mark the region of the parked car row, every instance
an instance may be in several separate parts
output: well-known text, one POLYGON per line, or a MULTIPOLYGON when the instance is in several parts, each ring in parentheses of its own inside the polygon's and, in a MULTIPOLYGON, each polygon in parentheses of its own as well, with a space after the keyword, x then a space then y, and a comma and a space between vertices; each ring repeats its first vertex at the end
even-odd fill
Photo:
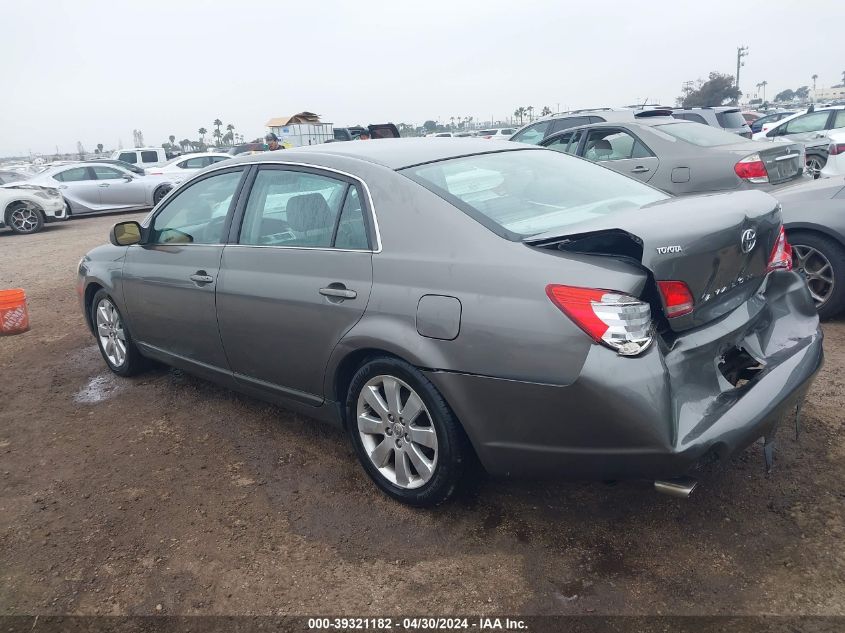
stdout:
MULTIPOLYGON (((523 144, 472 139, 408 139, 334 144, 240 157, 208 167, 173 190, 142 222, 118 222, 107 244, 88 252, 79 265, 78 293, 85 318, 108 368, 120 377, 139 373, 152 358, 344 428, 363 468, 382 491, 405 504, 434 505, 453 496, 472 458, 496 475, 565 476, 587 479, 647 478, 660 490, 689 495, 700 465, 727 458, 764 436, 768 449, 779 420, 801 402, 822 362, 822 335, 814 302, 829 271, 811 239, 788 244, 779 202, 759 189, 678 197, 604 167, 617 160, 647 160, 644 179, 672 182, 672 158, 696 146, 718 179, 738 178, 737 189, 760 172, 787 178, 796 160, 773 155, 742 163, 742 151, 688 140, 726 137, 757 152, 758 145, 736 135, 678 119, 629 120, 589 122, 546 138, 547 143, 568 135, 572 153, 523 144), (750 165, 744 179, 735 164, 750 165)), ((839 198, 842 188, 818 195, 839 198)))

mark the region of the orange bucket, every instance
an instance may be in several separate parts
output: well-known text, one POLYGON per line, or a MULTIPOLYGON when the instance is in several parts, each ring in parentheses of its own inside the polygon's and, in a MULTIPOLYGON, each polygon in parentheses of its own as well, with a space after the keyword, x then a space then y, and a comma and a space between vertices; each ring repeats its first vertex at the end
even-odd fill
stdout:
POLYGON ((29 321, 25 293, 23 289, 11 289, 9 290, 0 290, 0 336, 17 334, 25 332, 29 330, 29 321))

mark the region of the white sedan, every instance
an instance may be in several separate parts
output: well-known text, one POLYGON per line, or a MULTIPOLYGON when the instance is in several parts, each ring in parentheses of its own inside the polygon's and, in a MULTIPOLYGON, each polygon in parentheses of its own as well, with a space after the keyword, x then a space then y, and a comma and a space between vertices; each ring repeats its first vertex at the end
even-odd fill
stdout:
POLYGON ((30 234, 40 231, 46 223, 68 219, 64 200, 57 188, 37 185, 22 181, 0 186, 0 227, 8 227, 14 232, 20 234, 30 234))
POLYGON ((152 176, 159 176, 164 180, 173 184, 174 186, 189 178, 202 169, 208 166, 232 158, 227 154, 223 154, 216 152, 206 152, 181 156, 173 159, 161 166, 145 168, 145 174, 152 176))
POLYGON ((828 148, 828 157, 826 163, 821 171, 821 177, 841 176, 845 175, 845 133, 835 133, 830 135, 830 144, 828 148))

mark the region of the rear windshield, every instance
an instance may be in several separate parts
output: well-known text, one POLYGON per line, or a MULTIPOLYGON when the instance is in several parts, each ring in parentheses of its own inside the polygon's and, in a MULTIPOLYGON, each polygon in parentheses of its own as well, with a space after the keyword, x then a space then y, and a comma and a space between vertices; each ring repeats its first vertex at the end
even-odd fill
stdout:
POLYGON ((487 136, 494 135, 496 134, 496 130, 482 130, 478 131, 478 136, 487 136))
POLYGON ((657 132, 663 132, 673 137, 701 147, 711 147, 735 144, 749 140, 736 134, 731 133, 709 126, 696 123, 682 123, 678 122, 656 126, 652 129, 657 132))
POLYGON ((553 151, 528 149, 476 155, 447 160, 404 169, 402 173, 434 192, 498 234, 513 240, 560 229, 604 215, 636 209, 646 204, 665 199, 667 195, 640 182, 584 160, 553 151))
POLYGON ((501 129, 500 132, 503 135, 511 135, 516 131, 513 129, 501 129))
POLYGON ((716 117, 720 126, 724 128, 740 128, 747 124, 747 123, 743 115, 738 111, 727 111, 723 112, 716 112, 716 117))

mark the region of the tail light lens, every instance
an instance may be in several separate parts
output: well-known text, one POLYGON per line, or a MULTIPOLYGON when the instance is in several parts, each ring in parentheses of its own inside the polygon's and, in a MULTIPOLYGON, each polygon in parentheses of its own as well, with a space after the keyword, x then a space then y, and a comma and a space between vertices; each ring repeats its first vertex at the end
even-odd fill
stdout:
POLYGON ((767 183, 769 180, 766 167, 759 154, 755 153, 744 158, 734 166, 735 172, 740 178, 752 183, 767 183))
POLYGON ((672 318, 682 316, 691 313, 694 307, 694 300, 687 284, 681 281, 657 281, 663 300, 667 318, 672 318))
POLYGON ((829 147, 829 155, 834 155, 845 154, 845 143, 832 143, 829 147))
POLYGON ((653 340, 653 330, 649 304, 628 295, 613 291, 550 284, 546 288, 546 293, 552 303, 595 341, 613 349, 623 356, 635 356, 645 350, 653 340))
POLYGON ((792 248, 787 240, 784 228, 781 226, 778 237, 771 253, 767 269, 767 272, 778 270, 792 270, 792 248))

